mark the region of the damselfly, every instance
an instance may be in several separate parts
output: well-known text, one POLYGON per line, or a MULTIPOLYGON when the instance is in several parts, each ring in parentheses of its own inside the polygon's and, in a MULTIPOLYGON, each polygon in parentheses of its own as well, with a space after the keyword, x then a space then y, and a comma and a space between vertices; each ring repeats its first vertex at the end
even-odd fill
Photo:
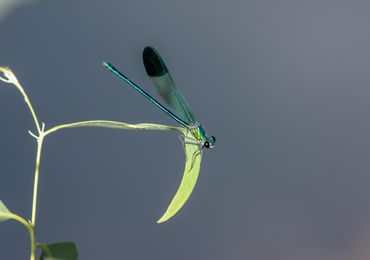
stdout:
POLYGON ((124 75, 108 62, 104 62, 103 65, 117 76, 125 81, 132 87, 148 99, 165 113, 191 132, 194 137, 202 149, 204 147, 210 149, 214 147, 216 139, 214 136, 207 136, 202 126, 195 118, 187 101, 175 85, 166 65, 156 50, 152 47, 148 46, 143 51, 142 57, 146 72, 153 82, 156 89, 165 102, 172 108, 172 111, 165 107, 140 87, 124 75))

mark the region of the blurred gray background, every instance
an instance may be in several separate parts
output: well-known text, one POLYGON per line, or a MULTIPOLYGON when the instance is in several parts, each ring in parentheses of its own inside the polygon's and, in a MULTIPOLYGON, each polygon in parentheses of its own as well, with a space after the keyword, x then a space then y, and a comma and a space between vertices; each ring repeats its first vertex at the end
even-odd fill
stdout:
MULTIPOLYGON (((103 60, 109 61, 149 92, 155 93, 145 73, 141 59, 142 49, 148 45, 155 46, 164 58, 178 86, 187 98, 199 120, 209 133, 217 137, 216 149, 205 151, 200 177, 193 195, 178 215, 165 224, 154 223, 163 214, 180 182, 184 165, 183 148, 174 132, 140 132, 90 128, 68 129, 47 138, 42 157, 37 225, 37 240, 41 242, 75 241, 81 259, 123 259, 186 260, 190 259, 317 260, 370 260, 370 97, 370 2, 363 0, 268 1, 264 0, 232 1, 191 0, 185 1, 86 1, 1 1, 0 6, 0 64, 11 67, 27 91, 40 119, 49 128, 57 124, 95 119, 105 119, 136 123, 145 122, 177 125, 144 98, 121 82, 100 65, 103 60)), ((30 219, 36 142, 26 131, 35 129, 32 119, 21 97, 14 87, 0 82, 0 160, 1 164, 0 197, 10 209, 30 219)), ((29 239, 24 227, 15 221, 0 223, 0 258, 6 260, 29 259, 29 239)))

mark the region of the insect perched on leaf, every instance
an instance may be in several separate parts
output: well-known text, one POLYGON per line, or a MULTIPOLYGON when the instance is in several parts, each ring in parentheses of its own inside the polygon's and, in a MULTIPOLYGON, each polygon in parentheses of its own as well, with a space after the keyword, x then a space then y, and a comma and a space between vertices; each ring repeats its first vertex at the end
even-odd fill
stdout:
POLYGON ((203 147, 210 149, 214 147, 216 139, 214 136, 207 136, 202 126, 195 118, 188 103, 180 91, 175 85, 166 65, 156 50, 152 47, 149 46, 144 48, 142 57, 146 72, 151 79, 159 94, 163 99, 172 109, 172 111, 165 107, 154 98, 128 78, 124 75, 108 62, 104 62, 103 65, 117 76, 122 79, 148 99, 165 113, 191 132, 197 143, 200 147, 201 150, 203 147))

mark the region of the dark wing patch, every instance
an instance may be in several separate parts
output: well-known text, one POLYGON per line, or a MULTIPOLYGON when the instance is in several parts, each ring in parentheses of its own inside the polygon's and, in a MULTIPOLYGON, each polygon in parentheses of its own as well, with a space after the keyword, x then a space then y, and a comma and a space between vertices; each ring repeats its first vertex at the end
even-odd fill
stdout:
POLYGON ((158 52, 151 46, 144 48, 143 53, 143 61, 147 75, 150 77, 157 91, 162 98, 173 110, 172 112, 182 120, 188 124, 197 122, 194 116, 192 113, 189 105, 181 93, 176 87, 167 67, 158 52))
POLYGON ((146 72, 150 77, 159 77, 164 75, 169 72, 165 64, 155 49, 149 46, 148 45, 143 51, 142 57, 146 72))

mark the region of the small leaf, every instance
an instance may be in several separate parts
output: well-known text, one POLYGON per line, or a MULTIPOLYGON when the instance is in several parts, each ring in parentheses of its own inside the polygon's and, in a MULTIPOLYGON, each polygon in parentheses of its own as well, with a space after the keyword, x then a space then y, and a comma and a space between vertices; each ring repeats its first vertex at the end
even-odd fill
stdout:
POLYGON ((12 72, 10 68, 6 67, 4 67, 0 66, 0 72, 6 77, 1 77, 0 75, 0 80, 7 83, 13 84, 17 86, 19 86, 19 83, 13 72, 12 72))
POLYGON ((190 196, 195 186, 197 179, 199 175, 202 155, 198 144, 194 144, 194 139, 189 132, 184 138, 185 146, 186 158, 187 158, 185 167, 184 174, 179 187, 168 208, 164 214, 156 223, 162 223, 166 221, 175 215, 183 206, 190 196))
POLYGON ((8 209, 3 203, 0 199, 0 222, 5 221, 9 219, 10 218, 4 215, 4 214, 8 214, 11 213, 8 209))
POLYGON ((78 255, 77 252, 76 246, 74 243, 70 242, 64 242, 60 243, 51 244, 44 246, 47 248, 42 247, 42 253, 39 259, 42 260, 77 260, 78 255))

